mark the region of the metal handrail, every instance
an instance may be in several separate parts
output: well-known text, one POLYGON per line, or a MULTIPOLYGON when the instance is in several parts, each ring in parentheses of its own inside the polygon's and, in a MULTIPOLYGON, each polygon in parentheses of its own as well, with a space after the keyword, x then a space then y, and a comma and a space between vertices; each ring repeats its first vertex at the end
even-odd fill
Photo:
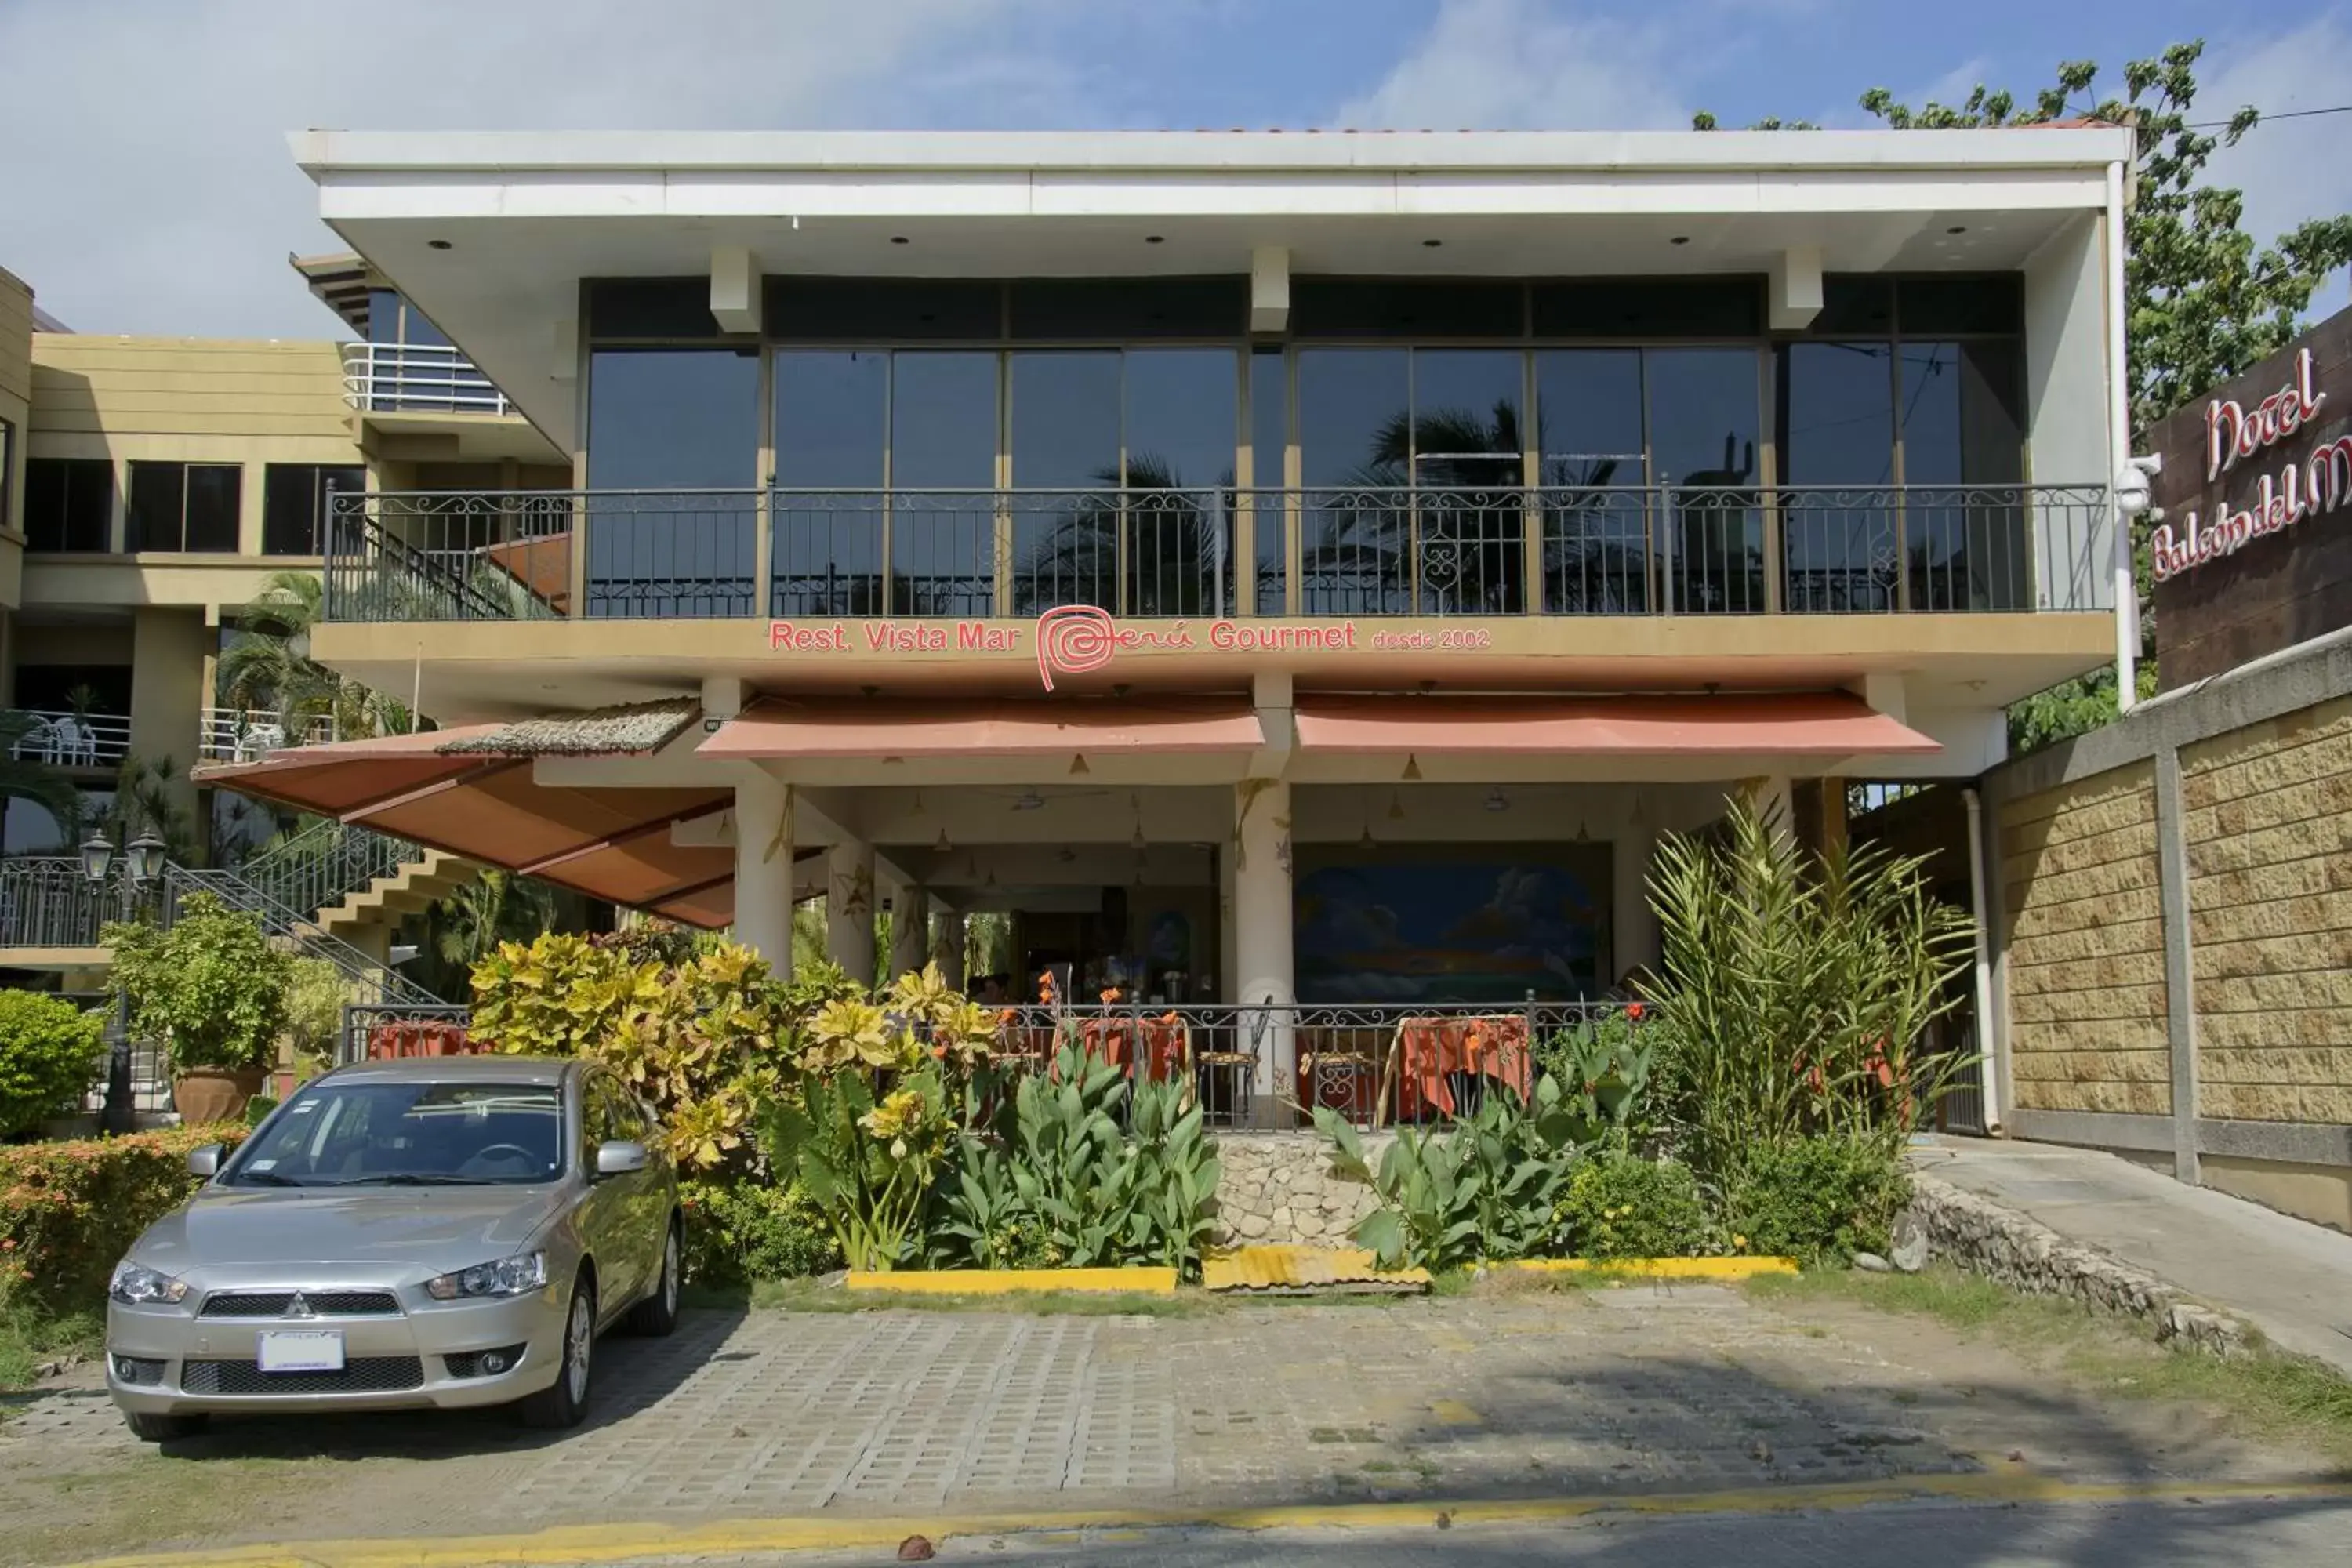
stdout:
POLYGON ((207 707, 201 711, 198 753, 205 761, 250 762, 285 747, 322 743, 333 740, 334 721, 331 715, 320 714, 293 718, 270 710, 207 707))
POLYGON ((515 412, 503 393, 458 350, 450 345, 353 342, 345 346, 343 360, 345 399, 352 407, 366 412, 457 412, 504 416, 515 412))
POLYGON ((2084 610, 2103 608, 2099 542, 2113 521, 2103 485, 1579 486, 1496 482, 1268 488, 759 489, 366 492, 332 496, 327 563, 330 619, 382 622, 529 618, 558 615, 627 618, 861 616, 1002 618, 1083 605, 1140 618, 1221 618, 1228 616, 1475 616, 2084 610))
POLYGON ((405 1005, 438 1005, 443 1000, 380 961, 320 929, 313 917, 279 903, 233 872, 167 865, 164 876, 164 923, 168 925, 187 895, 200 890, 213 895, 232 910, 255 915, 266 934, 287 941, 302 955, 331 963, 347 982, 378 1000, 405 1005))
POLYGON ((236 873, 279 907, 294 910, 314 911, 329 909, 421 858, 425 851, 415 842, 331 819, 321 820, 281 844, 261 850, 237 866, 236 873))

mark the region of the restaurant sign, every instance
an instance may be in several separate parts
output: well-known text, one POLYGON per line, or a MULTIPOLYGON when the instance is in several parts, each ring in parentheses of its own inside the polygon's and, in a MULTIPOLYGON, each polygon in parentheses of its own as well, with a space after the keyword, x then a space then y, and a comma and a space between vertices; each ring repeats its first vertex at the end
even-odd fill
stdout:
MULTIPOLYGON (((2305 456, 2284 462, 2275 473, 2263 473, 2241 506, 2219 506, 2209 524, 2193 507, 2183 513, 2178 531, 2168 521, 2156 529, 2151 538, 2154 575, 2162 582, 2236 552, 2254 540, 2274 534, 2309 517, 2333 512, 2352 499, 2352 434, 2316 444, 2305 456)), ((2213 398, 2205 411, 2205 477, 2207 485, 2311 426, 2328 395, 2316 385, 2312 350, 2305 346, 2294 357, 2293 379, 2250 409, 2234 400, 2213 398)))
POLYGON ((1033 650, 1043 688, 1053 692, 1056 678, 1102 670, 1120 653, 1201 651, 1213 654, 1477 652, 1494 647, 1492 628, 1473 623, 1432 629, 1419 625, 1366 631, 1353 618, 1314 622, 1161 619, 1123 621, 1093 605, 1048 608, 1031 624, 976 619, 945 620, 850 619, 772 621, 768 631, 771 652, 817 658, 857 655, 882 657, 951 654, 1007 655, 1033 650))

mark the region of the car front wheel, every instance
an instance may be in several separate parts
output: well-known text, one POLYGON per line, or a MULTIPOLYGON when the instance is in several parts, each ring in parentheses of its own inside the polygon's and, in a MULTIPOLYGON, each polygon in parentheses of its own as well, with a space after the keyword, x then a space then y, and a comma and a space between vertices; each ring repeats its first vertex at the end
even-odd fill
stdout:
POLYGON ((134 1437, 145 1442, 160 1444, 191 1437, 205 1428, 207 1417, 202 1414, 171 1415, 137 1412, 125 1412, 125 1423, 134 1437))
POLYGON ((626 1325, 635 1333, 656 1337, 667 1336, 674 1331, 678 1319, 681 1266, 679 1230, 674 1220, 666 1234, 661 1273, 653 1292, 631 1310, 626 1325))
POLYGON ((577 1426, 585 1415, 590 1391, 595 1326, 595 1308, 593 1286, 584 1279, 575 1284, 567 1310, 559 1352, 561 1363, 556 1378, 549 1387, 525 1397, 520 1404, 520 1415, 526 1426, 542 1428, 566 1428, 577 1426))

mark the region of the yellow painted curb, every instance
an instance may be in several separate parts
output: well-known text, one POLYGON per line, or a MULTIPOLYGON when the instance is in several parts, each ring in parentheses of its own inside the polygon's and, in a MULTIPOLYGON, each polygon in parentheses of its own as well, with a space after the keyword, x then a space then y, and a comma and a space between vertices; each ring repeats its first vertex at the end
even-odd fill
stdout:
POLYGON ((2352 1500, 2352 1482, 2072 1482, 2027 1473, 1916 1477, 1818 1485, 1786 1485, 1677 1494, 1287 1505, 1197 1510, 1169 1509, 853 1518, 818 1517, 729 1520, 694 1527, 636 1523, 563 1526, 530 1533, 288 1543, 96 1559, 79 1568, 472 1568, 476 1565, 595 1564, 652 1558, 892 1547, 911 1533, 933 1539, 1114 1529, 1222 1528, 1240 1531, 1384 1529, 1433 1525, 1443 1512, 1456 1525, 1554 1522, 1598 1515, 1687 1515, 1848 1510, 1900 1502, 2076 1503, 2179 1500, 2352 1500))
POLYGON ((906 1294, 992 1295, 1057 1292, 1173 1294, 1178 1287, 1178 1271, 1171 1268, 1125 1267, 1027 1270, 916 1270, 901 1272, 850 1271, 843 1284, 849 1290, 906 1294))
POLYGON ((1795 1275, 1801 1271, 1795 1259, 1780 1257, 1710 1257, 1601 1260, 1577 1258, 1512 1259, 1490 1267, 1531 1272, 1612 1274, 1648 1278, 1722 1280, 1738 1280, 1769 1275, 1795 1275))

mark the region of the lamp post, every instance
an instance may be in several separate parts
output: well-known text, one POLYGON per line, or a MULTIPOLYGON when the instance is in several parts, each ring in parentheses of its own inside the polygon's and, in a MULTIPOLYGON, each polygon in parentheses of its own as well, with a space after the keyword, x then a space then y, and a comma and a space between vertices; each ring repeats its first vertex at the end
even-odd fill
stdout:
MULTIPOLYGON (((131 1008, 129 995, 118 986, 117 1035, 111 1045, 101 1123, 105 1131, 120 1133, 134 1131, 136 1115, 131 1076, 131 1008)), ((137 917, 148 889, 162 873, 167 846, 150 830, 130 840, 121 850, 121 874, 118 880, 121 919, 127 921, 137 917)), ((104 885, 119 856, 115 846, 100 829, 79 847, 85 879, 95 888, 104 885)))

